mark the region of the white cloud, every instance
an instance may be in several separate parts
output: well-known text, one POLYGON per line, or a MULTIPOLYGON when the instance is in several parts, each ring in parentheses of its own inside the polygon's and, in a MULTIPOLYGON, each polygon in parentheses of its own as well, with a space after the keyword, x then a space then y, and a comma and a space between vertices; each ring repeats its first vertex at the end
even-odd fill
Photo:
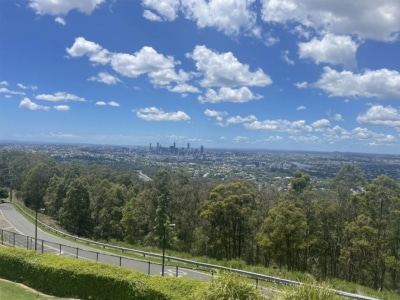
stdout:
POLYGON ((99 72, 97 76, 93 76, 88 79, 90 81, 95 81, 107 84, 108 85, 113 85, 121 81, 116 77, 106 72, 99 72))
POLYGON ((175 63, 173 57, 166 57, 163 55, 158 53, 151 47, 144 46, 140 51, 133 54, 117 53, 112 55, 111 64, 115 71, 125 76, 134 78, 147 73, 159 71, 165 69, 172 69, 175 63))
POLYGON ((74 134, 65 133, 59 132, 53 133, 55 132, 51 132, 49 133, 51 137, 62 138, 69 139, 76 138, 80 138, 80 137, 74 134))
POLYGON ((301 111, 301 110, 305 110, 308 108, 302 105, 300 107, 299 105, 296 109, 296 110, 301 111))
POLYGON ((114 107, 119 107, 120 105, 120 104, 114 101, 110 101, 109 103, 108 101, 108 105, 114 107))
POLYGON ((303 143, 310 143, 314 144, 318 142, 320 142, 320 138, 316 136, 312 135, 308 135, 304 136, 300 135, 297 135, 293 136, 289 136, 289 140, 290 139, 296 142, 303 143))
POLYGON ((143 17, 151 21, 155 22, 159 22, 164 21, 161 17, 154 13, 149 10, 144 10, 143 13, 143 17))
POLYGON ((65 26, 66 24, 66 23, 65 19, 60 17, 56 17, 55 20, 55 22, 61 25, 65 26))
POLYGON ((77 95, 67 93, 65 92, 57 92, 53 94, 40 94, 35 97, 36 99, 41 100, 56 102, 61 101, 77 101, 82 102, 86 101, 84 98, 76 96, 77 95))
POLYGON ((281 57, 286 63, 290 65, 294 65, 294 61, 289 58, 289 50, 283 50, 285 51, 281 51, 281 57))
POLYGON ((146 9, 144 12, 143 16, 148 19, 152 21, 171 21, 176 20, 179 8, 180 0, 142 0, 142 4, 146 9), (152 12, 147 9, 155 10, 155 12, 152 12))
POLYGON ((355 119, 360 123, 366 125, 372 125, 386 127, 396 127, 400 128, 400 111, 390 106, 385 107, 380 105, 375 105, 368 109, 368 111, 363 114, 361 114, 355 119))
POLYGON ((282 141, 283 139, 283 137, 279 136, 268 136, 270 137, 263 139, 259 139, 255 141, 258 143, 266 143, 282 141))
POLYGON ((299 57, 303 59, 309 58, 313 60, 316 64, 323 63, 327 63, 336 65, 341 64, 346 68, 351 69, 356 67, 356 54, 358 46, 351 38, 350 36, 339 36, 331 34, 327 34, 320 40, 314 37, 311 41, 303 43, 298 43, 299 49, 299 57))
POLYGON ((10 84, 6 81, 2 81, 1 80, 0 85, 8 86, 10 84))
POLYGON ((22 89, 28 89, 37 90, 38 88, 38 87, 33 85, 27 86, 21 83, 18 83, 17 86, 22 89))
POLYGON ((226 120, 227 125, 232 124, 238 124, 242 123, 251 122, 257 121, 257 118, 253 115, 248 115, 250 116, 243 117, 239 116, 231 117, 226 120))
POLYGON ((299 82, 294 84, 296 87, 300 89, 305 88, 308 86, 308 83, 304 81, 303 82, 299 82))
POLYGON ((209 117, 215 117, 217 121, 221 122, 224 119, 222 118, 226 116, 229 114, 225 111, 218 111, 206 109, 204 112, 205 115, 209 117))
POLYGON ((247 141, 248 139, 248 137, 241 136, 237 136, 233 138, 233 141, 236 142, 240 142, 247 141))
POLYGON ((110 55, 109 51, 102 48, 99 44, 89 41, 82 37, 76 38, 74 44, 70 48, 66 48, 67 53, 72 57, 81 57, 85 55, 89 55, 89 60, 95 63, 106 64, 110 62, 110 55))
POLYGON ((212 89, 207 89, 205 97, 201 96, 198 97, 199 102, 204 103, 208 102, 211 103, 227 102, 240 103, 248 102, 248 101, 261 99, 263 97, 260 95, 256 95, 251 92, 247 87, 242 87, 238 89, 234 89, 225 87, 221 87, 218 92, 212 89))
POLYGON ((18 83, 17 86, 22 89, 28 89, 28 86, 26 86, 20 83, 18 83))
POLYGON ((70 0, 66 1, 62 0, 63 1, 45 0, 30 0, 29 7, 34 10, 36 14, 41 15, 51 15, 55 16, 68 14, 72 10, 77 10, 82 13, 90 15, 92 11, 101 5, 106 0, 70 0))
POLYGON ((294 134, 307 133, 312 132, 312 127, 305 124, 305 120, 302 120, 291 122, 287 120, 283 120, 277 119, 279 120, 272 120, 256 121, 249 123, 244 124, 245 128, 252 130, 270 131, 275 132, 284 132, 294 134))
POLYGON ((335 114, 332 118, 333 120, 338 121, 344 121, 343 116, 340 114, 335 114))
POLYGON ((272 79, 260 69, 254 72, 250 72, 249 65, 240 63, 234 55, 230 52, 220 54, 209 49, 205 46, 196 46, 192 53, 186 55, 196 62, 197 71, 201 71, 204 77, 201 82, 201 86, 205 87, 222 86, 226 87, 245 86, 266 86, 272 83, 272 79))
POLYGON ((175 122, 190 121, 190 117, 184 112, 180 111, 174 112, 165 112, 161 109, 159 109, 155 107, 151 107, 147 108, 141 109, 136 112, 136 116, 141 119, 147 121, 171 121, 175 122))
POLYGON ((183 93, 200 93, 200 91, 197 87, 187 84, 184 83, 180 84, 175 85, 177 86, 172 87, 168 87, 168 90, 172 92, 183 93))
POLYGON ((324 67, 324 72, 319 80, 314 85, 314 86, 323 90, 331 96, 349 97, 350 96, 356 97, 357 96, 370 98, 374 97, 382 99, 396 99, 400 98, 400 73, 394 70, 382 69, 373 71, 367 70, 362 74, 355 74, 349 71, 345 71, 339 72, 328 67, 324 67))
POLYGON ((376 133, 365 128, 358 127, 350 131, 345 130, 339 126, 334 126, 336 127, 326 129, 324 132, 324 137, 326 141, 331 143, 345 141, 359 141, 366 142, 370 144, 377 144, 375 143, 384 144, 392 144, 396 142, 396 138, 392 135, 388 134, 376 133))
POLYGON ((54 109, 58 111, 69 111, 70 109, 71 108, 67 105, 56 105, 58 106, 54 106, 54 109))
POLYGON ((121 105, 117 102, 113 101, 111 101, 107 103, 103 101, 97 101, 95 104, 95 105, 100 106, 104 106, 108 105, 114 107, 118 107, 121 105))
POLYGON ((50 110, 50 107, 46 106, 42 106, 37 104, 33 102, 28 98, 24 98, 20 103, 19 107, 22 108, 33 111, 36 110, 43 110, 47 111, 50 110))
POLYGON ((264 43, 267 47, 271 47, 272 46, 279 42, 280 42, 280 41, 279 37, 273 36, 270 32, 266 34, 263 38, 264 43))
POLYGON ((339 35, 356 35, 363 39, 372 39, 390 41, 397 39, 400 28, 400 24, 398 21, 400 17, 400 2, 397 0, 377 0, 373 1, 357 0, 350 1, 342 0, 333 1, 329 0, 261 0, 262 4, 262 19, 266 22, 290 23, 297 22, 306 28, 310 28, 321 33, 331 33, 339 35))
POLYGON ((314 128, 315 131, 323 131, 331 126, 329 120, 325 119, 321 119, 319 120, 314 122, 310 125, 314 128))
POLYGON ((2 93, 14 95, 25 95, 25 92, 15 91, 10 90, 7 88, 0 88, 0 93, 2 93))

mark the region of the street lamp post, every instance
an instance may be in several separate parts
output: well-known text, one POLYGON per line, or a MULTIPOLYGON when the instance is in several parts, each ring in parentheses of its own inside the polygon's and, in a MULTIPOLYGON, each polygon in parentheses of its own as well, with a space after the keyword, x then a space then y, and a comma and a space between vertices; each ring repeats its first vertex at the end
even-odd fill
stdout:
MULTIPOLYGON (((162 260, 162 276, 164 276, 165 262, 165 256, 166 240, 166 227, 164 224, 163 237, 163 243, 162 260)), ((175 224, 169 224, 169 227, 175 227, 175 224)))
POLYGON ((41 211, 42 212, 46 210, 43 208, 39 208, 41 209, 36 209, 35 212, 35 252, 37 249, 37 237, 38 221, 38 211, 41 211))

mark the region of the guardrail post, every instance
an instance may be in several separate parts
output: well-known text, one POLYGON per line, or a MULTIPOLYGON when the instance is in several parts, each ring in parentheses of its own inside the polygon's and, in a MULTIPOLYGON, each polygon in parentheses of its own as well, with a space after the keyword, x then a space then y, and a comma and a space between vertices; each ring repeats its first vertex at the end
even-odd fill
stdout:
POLYGON ((259 279, 257 277, 256 279, 256 289, 258 289, 258 283, 259 279))
POLYGON ((178 277, 178 266, 176 266, 176 277, 178 277))
POLYGON ((96 259, 97 263, 99 259, 99 254, 100 253, 96 252, 96 259))
POLYGON ((150 275, 151 263, 152 262, 148 261, 148 275, 150 275))
POLYGON ((59 254, 61 257, 62 253, 62 246, 63 245, 59 244, 60 248, 59 246, 60 250, 59 254))
POLYGON ((44 242, 42 239, 41 244, 41 252, 43 255, 44 251, 44 242))
POLYGON ((76 257, 78 260, 79 256, 79 248, 77 247, 76 257))
POLYGON ((3 246, 4 244, 4 232, 5 231, 1 230, 1 240, 3 246))
POLYGON ((121 268, 122 264, 122 257, 120 255, 119 259, 120 261, 119 265, 121 268))

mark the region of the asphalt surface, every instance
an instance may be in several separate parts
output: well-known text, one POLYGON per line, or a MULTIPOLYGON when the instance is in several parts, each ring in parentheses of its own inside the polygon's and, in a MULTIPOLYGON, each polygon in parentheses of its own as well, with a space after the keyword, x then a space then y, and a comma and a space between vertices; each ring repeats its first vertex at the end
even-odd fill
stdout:
MULTIPOLYGON (((122 254, 120 255, 112 254, 64 239, 63 238, 43 231, 38 228, 37 233, 37 250, 41 252, 89 260, 94 260, 105 263, 119 266, 152 275, 161 275, 162 265, 148 262, 150 261, 140 260, 134 260, 122 254)), ((28 237, 19 237, 17 234, 16 243, 17 245, 24 248, 35 249, 35 225, 29 221, 17 211, 12 203, 0 203, 0 228, 11 233, 5 233, 13 240, 12 232, 23 235, 28 237)), ((170 265, 166 262, 164 274, 168 276, 186 277, 204 280, 211 280, 212 275, 194 270, 170 265)))

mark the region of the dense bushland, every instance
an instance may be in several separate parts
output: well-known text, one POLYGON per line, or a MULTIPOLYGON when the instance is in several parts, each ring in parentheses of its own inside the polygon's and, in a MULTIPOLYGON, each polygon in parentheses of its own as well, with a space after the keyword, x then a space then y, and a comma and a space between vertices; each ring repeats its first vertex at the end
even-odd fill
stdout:
POLYGON ((247 181, 235 180, 224 182, 191 179, 184 170, 159 169, 151 181, 145 182, 139 179, 133 171, 117 171, 107 166, 68 164, 58 164, 47 156, 15 152, 2 152, 0 156, 0 169, 12 166, 15 174, 14 187, 27 206, 35 209, 46 207, 46 212, 70 233, 99 240, 116 240, 138 245, 161 246, 165 232, 167 248, 202 256, 225 260, 238 259, 247 263, 309 273, 320 279, 338 278, 372 287, 378 290, 388 289, 400 291, 400 183, 386 176, 381 176, 367 183, 360 169, 354 165, 345 165, 331 181, 330 189, 314 190, 309 175, 300 171, 294 173, 288 191, 282 192, 272 185, 260 190, 247 181))

